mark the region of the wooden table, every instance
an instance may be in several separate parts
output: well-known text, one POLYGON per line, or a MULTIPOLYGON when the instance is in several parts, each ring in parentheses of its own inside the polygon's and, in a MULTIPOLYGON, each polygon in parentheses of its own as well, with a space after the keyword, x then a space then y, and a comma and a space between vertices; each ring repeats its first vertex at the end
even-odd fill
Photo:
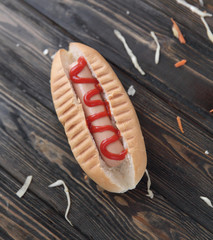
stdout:
MULTIPOLYGON (((0 119, 0 238, 8 240, 13 239, 136 239, 187 239, 194 240, 213 239, 213 209, 199 197, 204 196, 213 201, 213 115, 209 112, 213 107, 213 44, 208 38, 203 24, 198 16, 174 0, 107 0, 103 1, 89 0, 39 0, 1 0, 0 5, 0 119), (147 176, 143 177, 135 190, 122 194, 114 194, 101 190, 93 181, 84 179, 84 174, 75 160, 66 139, 63 128, 58 121, 51 98, 49 82, 50 77, 51 57, 59 48, 68 48, 68 42, 78 41, 94 47, 108 60, 119 77, 126 90, 132 84, 136 90, 136 94, 130 97, 136 109, 145 139, 148 157, 148 169, 152 182, 151 188, 155 195, 153 199, 147 198, 147 176), (49 189, 48 185, 58 179, 63 179, 70 190, 72 202, 69 218, 75 226, 71 227, 64 218, 67 203, 63 188, 49 189), (114 29, 120 30, 147 75, 142 76, 134 67, 122 44, 113 33, 114 29), (33 175, 33 181, 24 197, 20 199, 14 194, 22 185, 28 175, 33 175), (173 35, 171 17, 177 22, 188 44, 181 44, 173 35), (161 48, 160 64, 156 65, 154 59, 156 45, 149 32, 154 31, 158 37, 161 48), (187 65, 175 69, 174 64, 182 59, 187 59, 187 65), (184 134, 179 131, 176 116, 181 116, 184 134), (46 55, 42 52, 46 49, 50 52, 46 55)), ((204 0, 204 7, 199 6, 199 0, 187 0, 192 4, 213 14, 213 0, 204 0)), ((213 18, 206 18, 209 25, 213 31, 213 18)))

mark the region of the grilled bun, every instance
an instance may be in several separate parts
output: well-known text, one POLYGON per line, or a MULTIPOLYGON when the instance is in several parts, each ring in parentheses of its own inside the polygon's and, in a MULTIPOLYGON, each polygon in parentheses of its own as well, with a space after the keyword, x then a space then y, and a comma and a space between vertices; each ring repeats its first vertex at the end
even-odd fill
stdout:
POLYGON ((122 193, 135 188, 137 184, 141 179, 145 171, 147 162, 145 146, 139 122, 133 106, 126 92, 118 78, 106 60, 95 50, 87 46, 80 43, 70 43, 69 50, 60 49, 56 54, 52 63, 51 76, 51 92, 53 101, 57 115, 65 130, 69 144, 76 160, 87 175, 100 186, 104 189, 111 192, 122 193), (120 165, 115 167, 109 167, 101 157, 92 135, 87 126, 85 114, 81 103, 73 88, 72 83, 69 78, 69 73, 70 67, 73 62, 77 61, 80 56, 83 56, 86 60, 93 77, 97 79, 103 90, 103 96, 109 103, 110 109, 112 116, 112 121, 120 132, 122 144, 128 151, 127 155, 120 165))

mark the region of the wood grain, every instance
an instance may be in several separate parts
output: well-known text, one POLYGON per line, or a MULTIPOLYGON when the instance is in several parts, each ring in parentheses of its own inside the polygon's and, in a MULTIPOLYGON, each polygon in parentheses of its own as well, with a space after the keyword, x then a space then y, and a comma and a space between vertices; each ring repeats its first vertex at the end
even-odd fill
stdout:
MULTIPOLYGON (((122 209, 124 204, 117 200, 115 195, 97 192, 95 184, 90 182, 88 183, 84 182, 83 174, 75 162, 70 165, 70 160, 74 160, 64 150, 60 149, 61 139, 57 140, 57 133, 43 123, 39 123, 39 119, 20 109, 16 100, 16 108, 13 107, 14 101, 2 98, 1 101, 6 109, 10 110, 10 114, 6 115, 7 122, 1 122, 2 131, 1 132, 1 144, 0 148, 2 155, 1 164, 13 176, 21 182, 23 182, 25 177, 31 173, 34 177, 34 185, 30 188, 38 197, 60 212, 61 217, 63 217, 65 203, 61 205, 58 204, 65 201, 61 190, 56 190, 57 194, 50 190, 47 191, 47 186, 52 182, 56 180, 57 175, 69 184, 72 194, 73 204, 72 213, 70 217, 72 221, 77 227, 80 223, 81 229, 85 229, 87 236, 94 235, 98 238, 107 239, 110 233, 115 239, 120 237, 127 238, 140 239, 141 233, 145 239, 157 239, 160 233, 167 238, 161 239, 169 239, 172 237, 169 232, 165 232, 165 226, 169 225, 180 239, 184 236, 185 239, 191 239, 188 232, 188 224, 194 231, 198 228, 202 237, 209 237, 209 233, 185 214, 185 218, 189 220, 187 225, 182 226, 182 212, 180 218, 180 213, 163 198, 156 193, 155 202, 149 201, 145 195, 145 183, 140 183, 137 190, 132 193, 123 194, 124 199, 130 195, 129 200, 123 200, 129 205, 122 209), (156 213, 151 217, 148 209, 144 214, 143 209, 147 202, 149 210, 165 205, 162 209, 155 209, 156 213), (171 217, 168 221, 166 218, 168 209, 172 209, 171 217), (97 232, 98 226, 105 228, 102 232, 97 232), (113 225, 119 225, 119 230, 112 228, 112 221, 113 225), (154 224, 156 217, 161 224, 154 224), (163 203, 156 202, 159 196, 163 203), (134 202, 131 206, 128 201, 134 202), (10 116, 18 116, 18 118, 13 118, 10 116), (51 173, 54 168, 54 175, 51 173), (79 210, 83 208, 83 213, 79 210), (161 217, 163 213, 166 217, 161 217), (22 139, 25 135, 25 140, 22 139), (115 201, 112 200, 115 196, 115 201)), ((16 94, 20 96, 20 91, 15 89, 16 94)), ((25 95, 21 102, 24 103, 24 99, 28 100, 25 95)), ((203 205, 204 210, 207 210, 205 205, 203 205)), ((3 91, 6 92, 6 89, 2 87, 3 91)), ((41 113, 44 110, 40 109, 41 113)), ((1 110, 5 108, 1 107, 1 110)))
MULTIPOLYGON (((173 1, 163 0, 165 1, 142 1, 134 0, 130 5, 128 0, 122 1, 96 1, 92 0, 84 1, 61 1, 55 0, 47 4, 47 0, 42 1, 28 0, 24 0, 28 3, 55 22, 81 41, 95 48, 114 64, 131 75, 142 85, 149 89, 166 102, 182 112, 201 125, 210 132, 213 133, 213 123, 208 111, 212 108, 212 67, 213 53, 211 44, 207 38, 202 24, 195 24, 198 17, 191 14, 189 19, 186 11, 173 1), (113 32, 114 29, 121 31, 134 53, 137 53, 138 60, 147 74, 143 78, 134 68, 120 41, 115 36, 113 32), (187 40, 187 44, 183 45, 179 44, 178 40, 173 37, 171 29, 172 25, 170 17, 175 17, 178 12, 177 21, 180 17, 187 27, 180 25, 187 40), (154 63, 155 46, 149 31, 155 31, 159 39, 161 47, 161 56, 160 63, 157 67, 154 63), (187 58, 188 62, 186 66, 180 70, 174 68, 174 63, 183 58, 187 58), (126 14, 127 9, 131 14, 126 14), (192 29, 197 29, 194 33, 192 29), (201 33, 199 36, 197 32, 201 33)), ((207 8, 211 13, 212 5, 208 4, 207 8)), ((208 20, 210 28, 213 24, 212 20, 208 20)))
MULTIPOLYGON (((153 200, 146 197, 146 176, 140 183, 135 190, 121 195, 113 194, 102 191, 90 180, 85 181, 84 174, 73 157, 66 140, 63 130, 56 117, 52 103, 49 86, 49 74, 51 63, 50 57, 61 43, 66 47, 68 41, 72 41, 71 35, 21 1, 15 2, 8 0, 0 4, 0 20, 2 24, 0 30, 1 51, 0 66, 0 138, 1 190, 0 201, 1 215, 0 228, 3 229, 0 236, 9 239, 43 239, 67 239, 71 238, 78 239, 202 239, 213 239, 212 226, 213 222, 212 211, 199 197, 203 195, 213 199, 212 184, 213 172, 212 155, 204 155, 205 150, 212 152, 212 136, 204 125, 198 125, 199 121, 191 118, 190 114, 184 114, 179 105, 175 108, 157 96, 155 91, 150 91, 127 71, 123 71, 121 65, 113 67, 127 90, 132 83, 136 90, 136 95, 131 98, 138 114, 145 138, 148 154, 148 167, 151 177, 155 196, 153 200), (47 186, 59 178, 63 179, 70 189, 73 202, 69 217, 74 225, 73 229, 64 219, 66 199, 62 188, 48 189, 47 186), (24 199, 18 199, 14 194, 22 184, 28 174, 33 174, 33 182, 24 199), (181 115, 185 135, 181 134, 176 123, 176 115, 181 115), (48 56, 44 56, 42 52, 47 48, 52 51, 48 56), (17 234, 12 231, 11 227, 16 230, 17 234), (6 209, 9 201, 9 210, 6 209), (20 46, 16 47, 17 42, 20 46)), ((85 42, 89 37, 94 40, 94 35, 86 33, 84 37, 85 42)), ((82 4, 87 12, 89 5, 82 4)), ((113 61, 113 56, 108 53, 108 57, 113 61)), ((100 47, 100 40, 96 43, 100 47)), ((76 38, 80 36, 75 32, 76 38)))
POLYGON ((0 175, 2 180, 1 183, 1 189, 2 189, 0 197, 1 221, 0 225, 8 235, 13 239, 66 239, 72 233, 73 239, 87 239, 84 235, 74 228, 68 233, 66 229, 69 225, 64 219, 63 215, 58 213, 53 207, 51 208, 49 204, 43 201, 31 192, 31 186, 35 184, 34 179, 29 189, 23 198, 21 199, 16 196, 15 193, 20 187, 20 183, 10 175, 1 169, 0 175))

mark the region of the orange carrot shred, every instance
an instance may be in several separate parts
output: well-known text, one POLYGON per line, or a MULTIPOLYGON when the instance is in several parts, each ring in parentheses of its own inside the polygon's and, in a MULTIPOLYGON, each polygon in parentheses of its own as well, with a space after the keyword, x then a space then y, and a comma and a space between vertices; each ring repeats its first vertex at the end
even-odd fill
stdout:
POLYGON ((177 24, 172 17, 171 20, 173 24, 173 28, 178 32, 178 36, 180 43, 185 44, 186 42, 186 41, 181 32, 177 24))
POLYGON ((213 113, 213 109, 212 109, 208 112, 213 113))
POLYGON ((177 118, 177 120, 178 126, 181 132, 184 133, 183 127, 182 126, 181 119, 178 115, 177 118))
POLYGON ((178 62, 174 65, 176 68, 183 66, 187 61, 188 60, 184 59, 178 62))

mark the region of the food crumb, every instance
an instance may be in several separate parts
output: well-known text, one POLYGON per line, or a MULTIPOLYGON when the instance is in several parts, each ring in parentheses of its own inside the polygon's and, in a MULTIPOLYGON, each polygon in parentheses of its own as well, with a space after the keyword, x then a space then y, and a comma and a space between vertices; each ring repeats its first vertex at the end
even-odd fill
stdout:
POLYGON ((126 13, 128 15, 131 13, 127 10, 126 13))
POLYGON ((51 57, 52 61, 53 60, 56 54, 55 52, 51 57))
POLYGON ((178 68, 186 64, 187 60, 185 59, 182 60, 174 64, 175 67, 178 68))
POLYGON ((101 192, 104 192, 104 189, 98 185, 96 185, 97 190, 101 192))
POLYGON ((211 200, 206 197, 202 196, 199 197, 209 206, 213 208, 213 206, 211 202, 211 200))
POLYGON ((135 90, 133 85, 131 85, 128 90, 128 95, 130 96, 134 96, 136 92, 136 90, 135 90))
POLYGON ((88 176, 86 174, 84 177, 85 182, 87 179, 88 181, 88 176))
POLYGON ((17 42, 16 47, 19 47, 21 45, 18 43, 17 42))
POLYGON ((48 48, 47 50, 46 48, 43 52, 43 55, 47 55, 49 52, 48 48))
POLYGON ((209 153, 208 149, 207 151, 206 149, 205 154, 208 155, 209 153))
POLYGON ((32 179, 32 175, 29 176, 28 175, 23 185, 16 193, 16 195, 20 198, 25 194, 31 183, 32 179))

